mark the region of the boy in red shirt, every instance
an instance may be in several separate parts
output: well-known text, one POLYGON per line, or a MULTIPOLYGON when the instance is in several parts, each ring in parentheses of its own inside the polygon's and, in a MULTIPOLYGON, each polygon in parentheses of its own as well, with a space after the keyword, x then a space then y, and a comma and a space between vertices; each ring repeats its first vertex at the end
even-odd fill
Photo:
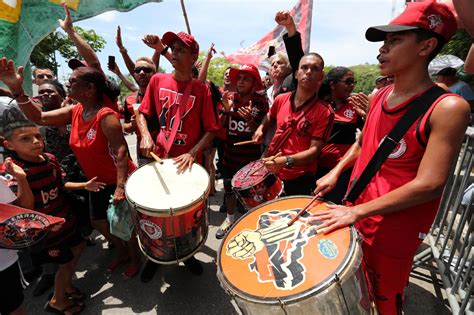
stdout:
POLYGON ((226 141, 224 147, 223 170, 224 189, 225 189, 224 203, 227 210, 227 217, 216 233, 216 238, 221 239, 223 238, 234 222, 234 212, 237 200, 232 190, 231 182, 234 175, 243 167, 249 163, 259 159, 261 155, 261 150, 259 145, 251 144, 236 146, 233 144, 243 141, 251 140, 253 133, 264 117, 267 113, 269 108, 267 98, 255 92, 264 88, 257 67, 245 64, 238 69, 232 67, 229 72, 230 81, 237 87, 237 93, 230 95, 232 100, 228 100, 228 92, 224 92, 223 101, 225 108, 222 112, 223 116, 221 121, 226 131, 226 141))
MULTIPOLYGON (((326 233, 353 223, 363 236, 362 246, 369 279, 379 312, 383 314, 401 314, 404 292, 409 276, 415 251, 428 231, 435 217, 444 185, 450 173, 451 167, 457 156, 469 119, 469 103, 454 94, 444 94, 435 101, 424 115, 413 124, 352 206, 330 206, 330 210, 319 214, 313 219, 326 221, 317 228, 328 228, 326 233)), ((456 31, 456 20, 446 5, 434 2, 409 2, 405 11, 388 25, 371 27, 366 31, 366 38, 370 41, 384 41, 378 59, 380 63, 381 75, 394 76, 394 84, 379 91, 374 95, 362 134, 334 169, 318 181, 315 193, 322 196, 333 188, 339 175, 346 169, 354 165, 351 182, 358 178, 386 135, 406 111, 410 101, 434 86, 427 69, 429 63, 456 31)))
MULTIPOLYGON (((74 270, 84 246, 84 242, 79 232, 76 228, 76 220, 70 211, 63 194, 64 189, 86 189, 92 191, 100 191, 106 184, 97 182, 94 178, 86 183, 63 183, 63 177, 64 173, 54 155, 43 152, 44 143, 38 127, 34 123, 24 120, 9 122, 4 129, 4 147, 12 152, 12 161, 24 170, 29 187, 33 195, 33 202, 32 209, 50 215, 65 218, 66 221, 59 230, 49 233, 41 251, 33 255, 33 260, 41 264, 46 263, 54 263, 60 265, 55 277, 54 295, 44 308, 49 312, 78 312, 83 308, 78 300, 83 300, 86 296, 72 285, 72 279, 74 270)), ((16 181, 11 181, 12 190, 16 191, 16 181)))

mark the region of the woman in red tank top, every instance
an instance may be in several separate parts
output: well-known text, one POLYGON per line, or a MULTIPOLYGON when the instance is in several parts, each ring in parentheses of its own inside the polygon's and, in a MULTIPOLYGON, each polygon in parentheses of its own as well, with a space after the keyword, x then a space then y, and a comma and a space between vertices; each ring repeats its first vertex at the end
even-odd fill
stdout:
POLYGON ((104 97, 112 93, 104 74, 100 71, 91 67, 80 67, 75 69, 70 77, 67 85, 69 98, 79 101, 77 105, 64 107, 42 113, 40 104, 25 95, 21 86, 22 78, 20 74, 15 74, 13 63, 6 82, 12 92, 17 95, 18 104, 27 117, 39 125, 47 125, 60 126, 71 124, 70 145, 88 179, 96 177, 98 181, 106 182, 107 186, 104 190, 97 192, 90 192, 90 214, 93 226, 108 240, 117 248, 117 258, 111 262, 108 269, 112 271, 130 258, 131 262, 124 274, 125 279, 131 277, 138 273, 140 266, 140 258, 135 236, 130 239, 127 248, 120 239, 110 233, 106 212, 111 194, 115 203, 125 199, 124 185, 129 173, 134 170, 135 166, 128 156, 127 146, 118 117, 117 113, 103 104, 104 97))

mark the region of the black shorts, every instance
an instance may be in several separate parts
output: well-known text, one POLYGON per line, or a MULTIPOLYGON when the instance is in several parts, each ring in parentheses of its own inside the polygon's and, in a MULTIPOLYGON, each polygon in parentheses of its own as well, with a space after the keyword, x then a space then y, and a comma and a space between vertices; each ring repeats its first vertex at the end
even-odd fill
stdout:
POLYGON ((107 210, 111 199, 114 194, 117 185, 107 185, 106 187, 98 192, 89 192, 89 202, 90 216, 91 220, 102 220, 107 219, 107 210))
POLYGON ((8 314, 12 312, 22 305, 24 299, 23 290, 24 289, 22 277, 18 262, 17 260, 16 262, 6 269, 0 272, 0 282, 3 288, 2 293, 0 297, 0 314, 8 314))
POLYGON ((83 242, 83 239, 78 229, 72 235, 68 237, 60 243, 53 246, 49 246, 46 244, 44 248, 35 253, 32 253, 32 259, 34 264, 40 265, 49 263, 58 264, 65 264, 71 261, 74 257, 73 253, 71 248, 76 246, 83 242))

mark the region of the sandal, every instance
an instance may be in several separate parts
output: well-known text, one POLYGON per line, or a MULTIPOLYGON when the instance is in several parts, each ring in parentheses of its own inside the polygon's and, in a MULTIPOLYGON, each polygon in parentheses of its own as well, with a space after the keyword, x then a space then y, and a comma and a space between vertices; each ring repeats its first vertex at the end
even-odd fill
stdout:
POLYGON ((136 276, 139 272, 141 268, 141 264, 129 264, 122 274, 124 280, 128 280, 136 276))
POLYGON ((77 314, 81 312, 84 308, 84 305, 79 304, 75 302, 69 306, 61 310, 55 308, 50 305, 50 301, 47 301, 44 307, 44 311, 49 313, 60 314, 64 314, 68 313, 77 314), (78 308, 78 310, 73 312, 72 309, 76 309, 74 308, 78 308))
POLYGON ((77 288, 75 287, 73 287, 73 291, 71 292, 67 292, 65 293, 67 298, 75 301, 76 302, 82 302, 86 299, 86 295, 77 288))
POLYGON ((128 261, 128 258, 124 258, 120 257, 115 259, 108 265, 107 272, 112 272, 116 270, 117 268, 123 264, 128 261))

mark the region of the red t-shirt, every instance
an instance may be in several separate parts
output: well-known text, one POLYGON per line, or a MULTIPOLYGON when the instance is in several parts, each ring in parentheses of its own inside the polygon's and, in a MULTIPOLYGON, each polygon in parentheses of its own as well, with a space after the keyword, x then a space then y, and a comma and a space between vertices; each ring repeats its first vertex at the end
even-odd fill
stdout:
POLYGON ((336 110, 334 105, 333 107, 335 114, 334 119, 334 123, 328 143, 324 146, 318 159, 318 166, 329 168, 334 168, 355 141, 356 137, 356 129, 363 126, 362 119, 360 119, 352 105, 348 101, 341 106, 341 107, 336 110))
MULTIPOLYGON (((104 117, 111 114, 117 117, 118 113, 107 107, 102 107, 90 121, 84 121, 82 117, 83 108, 80 103, 73 108, 72 117, 70 139, 70 146, 87 178, 90 179, 97 176, 97 181, 103 182, 109 185, 116 184, 117 178, 117 169, 115 161, 116 157, 113 153, 106 137, 102 129, 101 122, 104 117)), ((131 173, 136 167, 130 159, 128 161, 128 173, 131 173)))
MULTIPOLYGON (((296 127, 285 142, 284 140, 280 150, 284 156, 291 155, 309 149, 312 139, 327 141, 331 132, 334 118, 334 113, 330 105, 319 100, 316 95, 307 101, 303 105, 296 109, 293 102, 294 93, 285 93, 277 96, 270 110, 271 119, 276 120, 277 129, 270 145, 271 149, 277 140, 292 123, 299 117, 303 116, 297 123, 296 127)), ((290 168, 283 167, 278 176, 283 180, 287 180, 294 179, 308 173, 315 173, 317 165, 317 159, 312 162, 303 166, 294 166, 290 168)))
MULTIPOLYGON (((418 246, 421 242, 420 233, 428 233, 437 211, 440 199, 435 200, 402 210, 384 215, 377 215, 365 218, 356 223, 356 226, 362 234, 367 243, 374 246, 377 250, 393 257, 408 257, 413 256, 418 246)), ((429 118, 433 109, 440 100, 453 94, 445 94, 435 101, 426 114, 411 126, 398 145, 386 160, 380 169, 354 204, 360 204, 370 201, 402 186, 415 178, 421 161, 425 152, 429 131, 429 118)), ((386 100, 393 89, 392 85, 378 91, 372 101, 370 110, 363 130, 363 134, 361 154, 356 162, 352 173, 351 180, 359 176, 378 148, 382 140, 405 113, 408 108, 406 105, 415 97, 393 108, 387 108, 386 100)))
MULTIPOLYGON (((206 84, 195 79, 187 102, 185 111, 182 115, 182 119, 174 140, 168 155, 174 157, 187 153, 198 143, 206 131, 216 131, 220 129, 219 123, 217 119, 217 114, 213 106, 210 90, 206 84)), ((171 74, 165 74, 159 73, 154 75, 150 81, 139 109, 147 118, 158 117, 161 128, 161 132, 165 132, 167 138, 171 132, 172 124, 178 108, 179 103, 182 98, 188 82, 183 82, 177 81, 171 74)), ((200 161, 200 154, 196 159, 200 161)))
MULTIPOLYGON (((260 145, 251 144, 247 145, 235 146, 234 143, 251 140, 256 129, 251 129, 247 122, 238 115, 237 112, 238 108, 248 106, 250 103, 242 103, 238 94, 233 95, 232 109, 228 115, 227 123, 225 129, 227 132, 224 153, 223 165, 233 173, 237 172, 241 168, 247 164, 260 158, 261 154, 261 150, 260 145)), ((252 114, 255 124, 258 126, 264 117, 268 113, 269 107, 268 102, 265 96, 254 93, 250 100, 252 103, 252 114)))

